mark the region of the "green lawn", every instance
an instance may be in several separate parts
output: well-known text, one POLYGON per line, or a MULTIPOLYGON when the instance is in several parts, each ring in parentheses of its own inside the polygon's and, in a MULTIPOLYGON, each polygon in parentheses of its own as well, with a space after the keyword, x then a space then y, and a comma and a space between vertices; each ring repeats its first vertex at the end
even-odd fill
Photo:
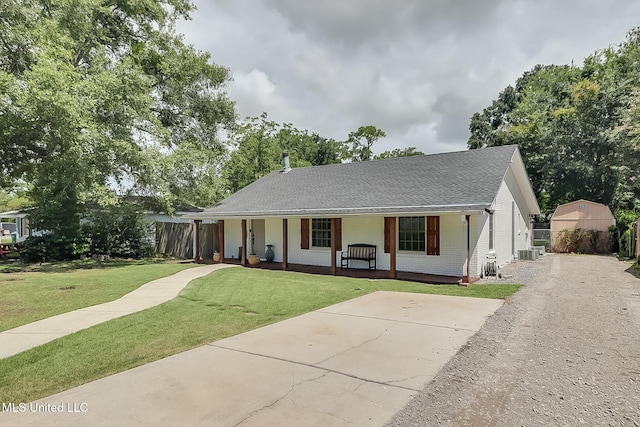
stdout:
POLYGON ((7 330, 21 325, 69 311, 114 300, 152 280, 170 275, 194 266, 193 264, 135 262, 121 262, 117 261, 101 264, 91 261, 60 263, 42 266, 22 266, 18 264, 5 264, 0 267, 0 331, 7 330))
POLYGON ((505 298, 517 291, 520 285, 474 285, 467 288, 455 286, 430 285, 388 280, 374 280, 312 275, 298 273, 238 268, 220 270, 190 283, 179 297, 162 305, 81 331, 28 351, 0 361, 0 402, 28 402, 118 372, 137 366, 211 342, 378 290, 383 290, 494 298, 505 298))

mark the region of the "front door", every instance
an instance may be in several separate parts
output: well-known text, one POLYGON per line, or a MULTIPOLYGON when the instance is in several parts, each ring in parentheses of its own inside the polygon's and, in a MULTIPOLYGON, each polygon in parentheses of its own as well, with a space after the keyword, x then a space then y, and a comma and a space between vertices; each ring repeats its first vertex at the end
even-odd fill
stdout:
POLYGON ((251 222, 251 251, 257 255, 261 258, 265 257, 265 219, 253 219, 251 222))

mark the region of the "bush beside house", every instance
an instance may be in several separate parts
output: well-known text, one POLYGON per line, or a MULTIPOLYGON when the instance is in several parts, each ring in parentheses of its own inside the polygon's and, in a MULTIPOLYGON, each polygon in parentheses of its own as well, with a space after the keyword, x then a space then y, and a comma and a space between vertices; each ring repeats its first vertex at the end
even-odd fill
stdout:
POLYGON ((155 252, 152 243, 148 238, 152 226, 143 220, 143 213, 130 206, 120 205, 105 210, 93 211, 81 227, 79 233, 73 236, 63 235, 53 232, 27 238, 21 253, 22 258, 28 262, 41 262, 76 259, 83 255, 97 254, 129 258, 140 258, 150 256, 155 252))

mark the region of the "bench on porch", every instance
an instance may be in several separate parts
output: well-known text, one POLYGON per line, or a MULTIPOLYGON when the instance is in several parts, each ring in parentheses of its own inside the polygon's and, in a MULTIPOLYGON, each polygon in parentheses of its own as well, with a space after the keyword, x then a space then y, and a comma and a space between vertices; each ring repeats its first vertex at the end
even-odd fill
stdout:
POLYGON ((376 246, 368 244, 350 244, 347 251, 341 252, 341 269, 345 267, 349 269, 349 261, 352 260, 364 261, 368 262, 369 270, 376 270, 376 246))

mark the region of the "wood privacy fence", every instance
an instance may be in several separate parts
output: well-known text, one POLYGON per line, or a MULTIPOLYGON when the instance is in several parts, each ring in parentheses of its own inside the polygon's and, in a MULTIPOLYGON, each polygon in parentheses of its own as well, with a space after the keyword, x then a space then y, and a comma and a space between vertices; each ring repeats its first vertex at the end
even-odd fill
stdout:
MULTIPOLYGON (((155 248, 157 253, 179 258, 189 259, 194 257, 195 224, 191 223, 168 223, 156 222, 156 246, 155 248)), ((211 260, 214 252, 218 250, 218 224, 200 224, 200 245, 201 257, 205 260, 211 260)))

